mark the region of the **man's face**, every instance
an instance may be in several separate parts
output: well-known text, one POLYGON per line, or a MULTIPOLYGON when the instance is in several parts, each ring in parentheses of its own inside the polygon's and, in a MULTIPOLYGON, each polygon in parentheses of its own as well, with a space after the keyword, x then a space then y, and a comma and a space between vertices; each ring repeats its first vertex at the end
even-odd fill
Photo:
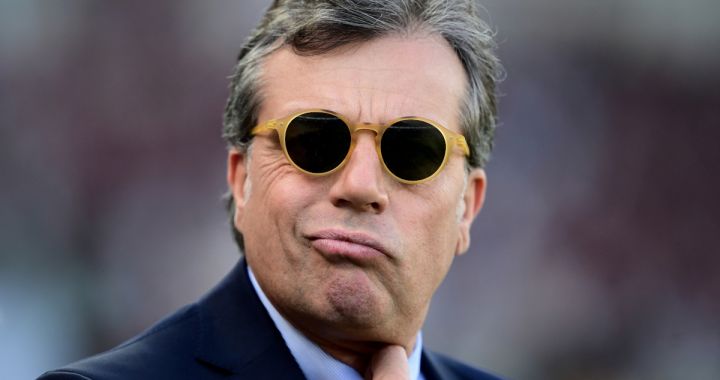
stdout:
MULTIPOLYGON (((244 235, 246 258, 264 292, 284 317, 313 339, 351 344, 358 341, 393 343, 408 346, 423 323, 432 295, 446 274, 454 256, 468 249, 470 224, 482 204, 485 186, 484 172, 476 169, 466 176, 463 156, 454 152, 444 170, 430 182, 414 185, 402 184, 384 172, 374 145, 374 133, 360 130, 351 157, 344 167, 329 175, 317 177, 301 173, 289 163, 283 154, 276 133, 257 135, 247 156, 233 150, 229 157, 228 179, 236 204, 236 226, 244 235)), ((327 109, 346 116, 351 123, 382 123, 404 116, 417 116, 431 119, 459 133, 458 112, 466 81, 461 63, 449 45, 441 38, 432 36, 400 37, 390 36, 347 47, 319 56, 298 56, 285 47, 268 56, 263 66, 259 122, 280 118, 306 109, 327 109)))

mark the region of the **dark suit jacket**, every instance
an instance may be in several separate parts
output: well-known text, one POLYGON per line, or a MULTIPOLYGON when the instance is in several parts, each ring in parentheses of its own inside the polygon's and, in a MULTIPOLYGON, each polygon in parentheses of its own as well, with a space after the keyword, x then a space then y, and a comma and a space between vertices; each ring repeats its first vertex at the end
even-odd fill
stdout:
MULTIPOLYGON (((241 260, 227 277, 209 293, 196 303, 184 307, 141 334, 115 348, 60 369, 44 373, 39 380, 77 379, 109 380, 117 379, 305 379, 302 372, 254 290, 248 277, 245 260, 241 260)), ((440 379, 473 379, 492 380, 497 378, 443 356, 423 350, 421 362, 421 370, 427 380, 440 379)))

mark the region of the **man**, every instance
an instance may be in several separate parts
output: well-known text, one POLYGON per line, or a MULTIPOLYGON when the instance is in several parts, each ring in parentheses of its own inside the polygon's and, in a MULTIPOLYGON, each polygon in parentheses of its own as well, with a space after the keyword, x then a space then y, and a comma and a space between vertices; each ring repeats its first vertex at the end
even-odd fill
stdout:
POLYGON ((421 331, 432 296, 455 258, 469 248, 470 225, 482 206, 487 183, 483 167, 491 146, 495 114, 494 89, 498 67, 489 30, 478 17, 477 6, 470 0, 378 0, 292 1, 275 1, 239 55, 225 116, 224 135, 230 146, 228 160, 229 207, 234 235, 245 257, 225 280, 202 300, 177 312, 143 334, 110 351, 44 375, 41 379, 212 379, 216 378, 401 379, 495 378, 423 348, 421 331))

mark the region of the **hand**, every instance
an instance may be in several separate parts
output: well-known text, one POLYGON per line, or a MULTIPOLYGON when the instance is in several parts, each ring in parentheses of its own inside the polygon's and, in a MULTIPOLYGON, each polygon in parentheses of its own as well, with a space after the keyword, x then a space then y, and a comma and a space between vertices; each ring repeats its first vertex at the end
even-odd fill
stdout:
POLYGON ((366 373, 365 380, 410 380, 410 374, 407 354, 404 348, 398 345, 388 345, 373 355, 370 365, 366 373))

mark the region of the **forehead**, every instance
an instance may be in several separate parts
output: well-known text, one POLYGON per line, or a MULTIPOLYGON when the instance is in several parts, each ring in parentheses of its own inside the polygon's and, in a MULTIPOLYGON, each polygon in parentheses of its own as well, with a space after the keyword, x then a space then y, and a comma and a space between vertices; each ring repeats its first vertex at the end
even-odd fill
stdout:
POLYGON ((323 108, 342 113, 354 121, 377 123, 404 116, 420 116, 435 120, 452 129, 456 129, 460 100, 463 95, 467 81, 462 64, 453 50, 441 36, 427 35, 385 36, 366 42, 345 46, 326 54, 307 56, 298 55, 289 47, 283 47, 269 55, 262 64, 261 89, 263 102, 260 111, 260 120, 285 116, 293 112, 311 108, 323 108))

